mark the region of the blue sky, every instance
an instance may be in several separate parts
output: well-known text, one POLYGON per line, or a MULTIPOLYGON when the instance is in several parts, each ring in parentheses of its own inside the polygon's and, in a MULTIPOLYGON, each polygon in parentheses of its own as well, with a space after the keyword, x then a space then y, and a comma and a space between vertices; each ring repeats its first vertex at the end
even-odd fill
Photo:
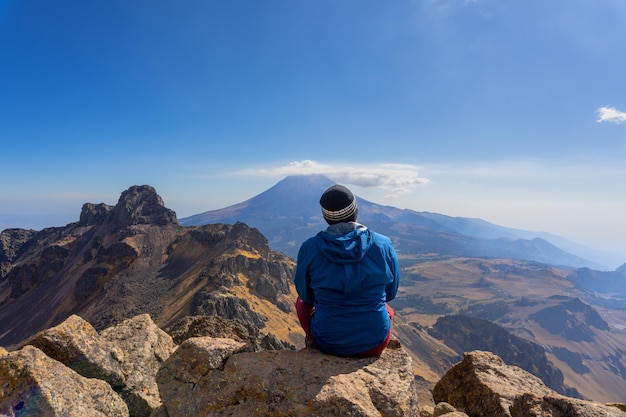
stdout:
POLYGON ((622 0, 561 0, 265 1, 158 1, 0 0, 0 228, 58 226, 77 220, 84 202, 115 204, 121 192, 134 184, 154 185, 167 206, 183 217, 240 202, 263 191, 290 173, 324 173, 352 187, 362 198, 403 208, 484 219, 505 226, 555 233, 591 247, 614 250, 626 261, 626 31, 626 3, 622 0))

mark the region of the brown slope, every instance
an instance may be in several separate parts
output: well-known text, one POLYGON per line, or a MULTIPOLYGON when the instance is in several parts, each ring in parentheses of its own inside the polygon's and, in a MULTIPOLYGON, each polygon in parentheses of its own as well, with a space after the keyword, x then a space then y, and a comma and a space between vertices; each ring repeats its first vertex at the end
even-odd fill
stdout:
MULTIPOLYGON (((80 221, 61 228, 44 229, 18 245, 25 249, 5 264, 0 282, 0 345, 15 346, 40 330, 56 325, 72 314, 77 314, 101 329, 138 314, 149 313, 162 328, 187 314, 211 314, 238 321, 257 331, 271 331, 286 341, 293 343, 301 342, 302 338, 291 304, 295 297, 291 277, 294 265, 292 259, 270 249, 266 240, 258 231, 240 223, 233 225, 207 225, 199 227, 183 227, 177 222, 175 213, 164 207, 162 200, 151 186, 134 186, 123 192, 116 206, 84 204, 80 221)), ((3 239, 11 240, 5 230, 3 239)))
MULTIPOLYGON (((529 340, 543 347, 549 360, 563 373, 565 386, 575 388, 583 397, 599 401, 625 401, 626 371, 626 333, 624 327, 626 312, 588 305, 585 301, 586 294, 566 279, 569 271, 531 262, 495 259, 453 258, 439 261, 416 263, 403 269, 402 283, 397 299, 392 303, 405 323, 426 327, 433 326, 437 318, 447 315, 460 314, 485 319, 497 324, 516 335, 529 340)), ((473 330, 475 338, 481 338, 477 330, 473 330)), ((508 346, 500 346, 504 351, 508 346)))

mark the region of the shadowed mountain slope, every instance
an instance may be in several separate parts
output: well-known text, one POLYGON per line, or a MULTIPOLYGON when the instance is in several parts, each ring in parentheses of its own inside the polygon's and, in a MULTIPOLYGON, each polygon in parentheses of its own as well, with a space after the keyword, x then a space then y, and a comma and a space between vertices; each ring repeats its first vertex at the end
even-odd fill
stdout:
POLYGON ((264 235, 242 223, 205 225, 201 227, 184 227, 179 224, 173 211, 164 207, 162 200, 151 186, 134 186, 124 192, 115 206, 88 203, 84 205, 78 222, 39 231, 5 230, 0 235, 0 346, 14 346, 42 329, 53 326, 73 314, 78 314, 101 329, 138 314, 149 313, 159 325, 164 327, 185 316, 208 314, 238 321, 255 334, 271 333, 292 344, 303 340, 291 305, 295 298, 291 278, 294 265, 293 260, 278 252, 271 250, 264 235))

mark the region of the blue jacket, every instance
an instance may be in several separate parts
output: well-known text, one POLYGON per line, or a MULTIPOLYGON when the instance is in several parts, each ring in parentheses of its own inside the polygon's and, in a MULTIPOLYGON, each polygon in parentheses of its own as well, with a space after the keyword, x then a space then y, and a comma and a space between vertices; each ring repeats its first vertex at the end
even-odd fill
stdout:
POLYGON ((295 286, 302 301, 315 306, 315 312, 311 320, 310 328, 316 343, 321 349, 331 354, 342 355, 353 355, 375 348, 386 338, 391 326, 385 302, 392 300, 396 295, 399 282, 399 266, 397 256, 389 238, 372 231, 357 223, 351 222, 332 225, 304 242, 299 251, 295 276, 295 286))

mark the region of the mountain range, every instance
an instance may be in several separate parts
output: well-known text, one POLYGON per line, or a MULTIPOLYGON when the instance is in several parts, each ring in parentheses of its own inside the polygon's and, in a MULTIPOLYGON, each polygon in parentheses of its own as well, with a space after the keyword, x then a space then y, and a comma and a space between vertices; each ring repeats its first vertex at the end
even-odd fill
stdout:
MULTIPOLYGON (((360 222, 392 238, 398 252, 405 256, 425 258, 432 256, 461 256, 529 260, 571 268, 586 267, 598 270, 607 269, 602 264, 583 257, 588 251, 564 238, 544 233, 538 233, 496 225, 480 219, 448 216, 429 212, 420 212, 377 204, 357 197, 360 222)), ((181 225, 194 226, 212 223, 232 223, 240 221, 258 229, 266 236, 273 248, 295 258, 301 242, 326 227, 319 206, 319 199, 324 190, 335 182, 323 175, 299 175, 287 177, 269 189, 243 202, 222 209, 205 212, 180 219, 181 225)))
MULTIPOLYGON (((618 387, 626 384, 626 352, 622 347, 626 340, 626 269, 623 265, 615 271, 604 271, 604 266, 582 256, 587 253, 574 243, 557 236, 504 227, 478 219, 445 216, 441 214, 401 209, 371 202, 357 196, 360 222, 390 237, 398 253, 402 269, 401 291, 392 304, 400 313, 395 333, 415 352, 430 352, 414 356, 414 362, 422 364, 415 372, 426 379, 433 378, 423 369, 442 370, 452 358, 431 336, 428 329, 436 325, 436 317, 455 315, 489 321, 524 339, 529 339, 544 349, 549 360, 534 358, 535 363, 556 363, 565 376, 552 378, 566 390, 576 387, 585 397, 620 396, 618 387)), ((240 221, 258 229, 268 240, 271 247, 295 258, 302 241, 326 227, 319 205, 320 195, 335 182, 323 175, 288 176, 266 191, 238 204, 180 219, 181 224, 186 225, 240 221)), ((449 331, 443 339, 458 355, 465 349, 486 349, 501 355, 512 349, 511 338, 496 337, 487 326, 470 324, 458 318, 455 322, 456 335, 449 331), (469 334, 471 341, 461 339, 469 334)))
MULTIPOLYGON (((233 207, 202 214, 210 223, 196 226, 184 225, 189 219, 178 220, 151 186, 134 186, 123 192, 116 205, 84 203, 77 223, 39 230, 8 229, 0 232, 0 346, 16 349, 40 331, 60 323, 72 314, 78 314, 99 330, 146 312, 164 330, 192 317, 217 317, 232 323, 263 344, 287 349, 303 346, 303 337, 294 310, 295 291, 292 280, 298 243, 325 227, 318 206, 319 195, 333 182, 324 176, 288 177, 264 193, 233 207)), ((429 389, 467 350, 489 350, 536 375, 557 392, 603 401, 626 401, 623 388, 626 383, 626 267, 607 273, 571 264, 585 260, 561 250, 541 237, 526 239, 516 231, 480 221, 397 209, 360 200, 360 220, 392 237, 401 259, 401 284, 395 301, 394 334, 411 355, 415 377, 429 389)))

